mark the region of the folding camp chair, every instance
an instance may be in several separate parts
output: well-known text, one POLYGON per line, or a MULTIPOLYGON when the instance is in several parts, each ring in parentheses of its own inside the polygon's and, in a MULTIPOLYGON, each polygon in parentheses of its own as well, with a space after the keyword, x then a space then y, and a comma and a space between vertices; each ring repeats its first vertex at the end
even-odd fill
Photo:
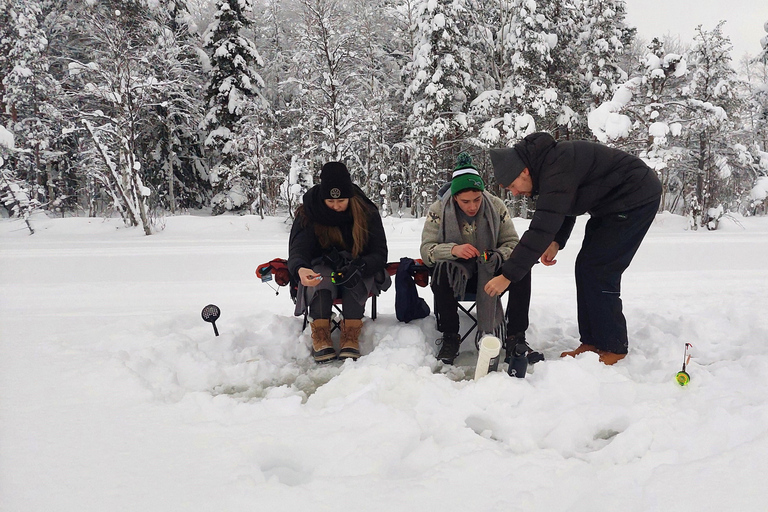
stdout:
POLYGON ((478 324, 477 318, 473 313, 477 305, 476 300, 476 293, 472 292, 467 292, 462 298, 458 300, 458 309, 466 315, 471 323, 464 335, 460 338, 462 343, 476 328, 478 324), (463 305, 462 302, 467 303, 471 303, 468 307, 463 305))
MULTIPOLYGON (((291 297, 295 305, 297 300, 298 284, 292 281, 287 265, 287 260, 280 258, 276 258, 266 263, 259 265, 256 270, 256 274, 264 283, 273 280, 279 286, 290 286, 291 297)), ((332 306, 335 314, 331 318, 331 332, 340 328, 340 320, 337 319, 342 315, 341 306, 342 302, 340 298, 336 298, 333 302, 332 306)), ((372 293, 369 296, 371 304, 371 320, 377 319, 377 296, 372 293)), ((302 330, 306 329, 309 322, 308 309, 303 312, 303 325, 302 330)))

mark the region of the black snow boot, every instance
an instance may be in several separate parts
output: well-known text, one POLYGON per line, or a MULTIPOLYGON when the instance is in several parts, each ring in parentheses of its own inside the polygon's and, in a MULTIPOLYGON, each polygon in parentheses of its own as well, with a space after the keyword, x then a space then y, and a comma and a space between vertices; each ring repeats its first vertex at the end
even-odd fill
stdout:
POLYGON ((461 341, 461 336, 457 333, 444 333, 442 337, 437 343, 442 346, 436 358, 446 364, 453 364, 454 361, 459 352, 461 341))
POLYGON ((526 341, 525 332, 520 332, 507 337, 504 344, 505 352, 505 363, 509 364, 516 345, 520 343, 524 344, 527 348, 527 354, 528 364, 532 365, 540 361, 544 360, 544 356, 542 353, 532 350, 526 341))

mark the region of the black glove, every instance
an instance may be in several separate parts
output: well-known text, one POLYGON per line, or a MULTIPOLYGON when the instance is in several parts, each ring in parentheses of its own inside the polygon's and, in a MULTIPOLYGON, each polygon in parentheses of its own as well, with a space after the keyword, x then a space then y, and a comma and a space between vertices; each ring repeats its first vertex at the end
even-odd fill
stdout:
POLYGON ((346 288, 354 288, 362 279, 362 272, 365 266, 364 262, 359 258, 338 269, 334 274, 333 283, 342 286, 346 288))

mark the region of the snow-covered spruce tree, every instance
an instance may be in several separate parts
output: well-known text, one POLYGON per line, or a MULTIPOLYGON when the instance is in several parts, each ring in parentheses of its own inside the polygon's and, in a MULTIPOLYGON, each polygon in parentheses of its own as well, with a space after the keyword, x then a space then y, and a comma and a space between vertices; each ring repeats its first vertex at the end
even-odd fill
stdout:
POLYGON ((768 152, 768 21, 766 21, 764 27, 766 34, 761 40, 762 51, 753 61, 755 73, 750 82, 752 122, 751 127, 755 136, 755 143, 761 152, 768 152))
POLYGON ((402 216, 405 208, 410 210, 413 204, 413 192, 412 179, 416 166, 412 156, 415 152, 414 144, 406 136, 409 129, 407 123, 413 108, 404 100, 410 80, 407 71, 419 44, 419 9, 424 3, 420 0, 396 0, 388 11, 392 32, 390 46, 398 68, 397 77, 399 81, 393 95, 393 109, 397 117, 397 125, 391 128, 397 141, 393 146, 391 156, 392 166, 387 175, 387 186, 391 199, 398 204, 398 215, 402 216))
POLYGON ((140 149, 140 138, 149 119, 148 111, 156 106, 158 82, 144 51, 143 39, 145 35, 143 26, 149 21, 134 9, 128 9, 126 13, 105 3, 86 8, 78 21, 80 49, 83 59, 71 59, 68 68, 70 79, 68 86, 69 101, 72 109, 71 115, 79 119, 86 133, 84 152, 84 162, 91 162, 85 171, 94 187, 92 194, 105 194, 129 226, 141 226, 147 235, 152 234, 146 201, 151 191, 144 183, 143 172, 146 161, 140 149))
MULTIPOLYGON (((259 214, 263 219, 266 212, 273 215, 276 211, 276 202, 271 200, 277 196, 275 187, 279 186, 279 181, 274 180, 273 165, 273 157, 279 150, 279 140, 275 137, 276 125, 267 104, 263 99, 257 102, 249 99, 244 105, 241 118, 236 127, 240 135, 239 150, 244 153, 234 168, 235 174, 240 177, 239 187, 243 184, 243 177, 250 177, 252 181, 250 211, 259 214)), ((235 193, 237 189, 233 189, 229 196, 235 193)))
POLYGON ((154 206, 175 213, 178 208, 199 208, 210 204, 211 192, 207 160, 203 143, 204 136, 199 127, 205 111, 202 92, 204 85, 203 70, 197 53, 200 42, 188 29, 189 15, 186 9, 186 2, 181 0, 167 0, 158 4, 147 14, 150 18, 145 28, 152 37, 148 39, 145 51, 149 62, 158 80, 155 105, 147 113, 147 120, 140 138, 142 151, 147 155, 144 176, 148 186, 153 190, 154 206))
POLYGON ((211 54, 211 70, 206 95, 208 111, 200 127, 208 133, 205 144, 219 153, 218 163, 211 172, 211 182, 216 193, 212 200, 212 210, 215 214, 252 207, 259 184, 253 168, 244 157, 245 143, 243 117, 248 116, 252 120, 266 105, 260 93, 265 84, 255 68, 263 66, 263 62, 256 48, 245 32, 251 24, 252 0, 217 0, 215 20, 208 27, 203 37, 204 46, 211 54))
MULTIPOLYGON (((768 189, 768 34, 760 40, 764 50, 756 56, 744 55, 740 62, 740 75, 744 81, 737 95, 746 99, 741 119, 740 144, 735 145, 745 166, 751 170, 752 188, 742 203, 741 211, 747 215, 764 214, 768 211, 768 200, 766 196, 768 189)), ((763 27, 768 32, 768 21, 763 27)))
POLYGON ((352 147, 352 157, 358 164, 365 179, 361 184, 368 195, 379 207, 383 217, 391 213, 391 189, 389 185, 389 176, 394 166, 393 149, 401 134, 401 119, 394 106, 401 93, 398 64, 391 46, 392 35, 391 22, 382 14, 388 12, 385 0, 356 0, 352 5, 358 52, 360 80, 361 117, 355 130, 352 147))
POLYGON ((43 203, 57 204, 56 175, 53 169, 61 153, 56 146, 64 123, 56 101, 61 93, 59 83, 51 73, 51 63, 43 2, 36 0, 16 0, 8 10, 9 34, 4 38, 7 42, 7 51, 2 58, 7 60, 8 71, 1 75, 3 102, 9 106, 10 118, 8 125, 14 132, 16 139, 16 150, 13 157, 5 164, 14 167, 17 176, 27 181, 33 198, 43 203))
POLYGON ((645 53, 640 59, 640 69, 638 74, 619 86, 608 100, 589 113, 588 122, 594 136, 600 141, 639 155, 660 174, 663 187, 662 208, 674 211, 684 199, 687 168, 677 165, 685 152, 682 146, 684 126, 689 118, 682 92, 687 83, 687 62, 681 54, 666 51, 662 41, 655 37, 648 46, 645 53))
MULTIPOLYGON (((628 77, 627 70, 621 68, 619 62, 625 48, 629 47, 637 30, 626 25, 626 6, 624 0, 581 0, 581 6, 575 9, 582 15, 577 18, 576 39, 573 45, 574 54, 570 54, 568 58, 577 58, 579 63, 579 78, 571 82, 580 85, 572 103, 573 107, 580 115, 581 123, 558 124, 571 130, 577 139, 586 136, 585 115, 611 97, 621 83, 625 82, 628 77)), ((559 43, 557 54, 568 53, 570 45, 566 40, 565 49, 559 43)), ((567 26, 567 20, 558 20, 558 27, 567 26)), ((567 71, 569 62, 561 59, 567 71)), ((563 12, 570 12, 565 7, 563 12)), ((566 121, 572 121, 565 116, 566 121)))
POLYGON ((313 168, 318 169, 326 161, 347 161, 354 182, 364 184, 365 180, 354 156, 361 137, 363 113, 360 84, 361 80, 357 49, 356 31, 349 7, 339 0, 300 0, 302 15, 295 57, 295 74, 293 79, 301 94, 296 106, 301 111, 291 130, 300 135, 302 142, 300 155, 311 160, 313 168))
POLYGON ((257 203, 260 211, 273 215, 279 210, 287 210, 291 216, 295 207, 289 184, 293 162, 301 151, 302 139, 297 131, 290 128, 297 126, 300 115, 299 103, 301 95, 300 88, 293 79, 293 59, 299 26, 294 21, 302 17, 300 6, 295 0, 269 0, 255 13, 253 26, 254 40, 264 61, 264 67, 259 71, 266 85, 262 92, 269 106, 270 117, 262 115, 259 125, 245 125, 260 132, 258 143, 258 162, 253 163, 259 166, 260 184, 257 203))
POLYGON ((478 86, 474 79, 469 34, 470 18, 465 0, 423 0, 416 8, 419 31, 419 40, 411 62, 407 66, 405 71, 410 80, 405 96, 406 103, 412 107, 407 138, 414 147, 412 157, 414 163, 411 178, 414 199, 411 208, 412 214, 419 216, 424 214, 434 199, 439 186, 450 178, 449 170, 453 168, 455 157, 465 145, 471 132, 467 114, 470 103, 477 93, 478 86))
POLYGON ((686 145, 688 150, 688 158, 683 160, 682 164, 695 168, 695 180, 692 184, 703 215, 701 225, 707 225, 707 212, 721 204, 727 209, 733 209, 738 199, 745 191, 741 182, 747 172, 738 158, 732 135, 741 101, 735 94, 739 84, 736 73, 732 67, 730 53, 732 46, 729 39, 721 33, 724 22, 720 22, 712 31, 705 31, 699 25, 689 59, 692 70, 690 82, 684 92, 688 114, 686 145))
MULTIPOLYGON (((579 124, 584 117, 578 110, 588 103, 582 100, 583 91, 590 90, 584 84, 583 72, 579 72, 579 60, 584 54, 584 46, 580 41, 578 28, 582 18, 580 12, 570 4, 559 0, 554 2, 536 2, 525 0, 515 0, 506 2, 475 2, 471 12, 473 19, 470 37, 474 54, 474 75, 481 88, 470 109, 471 124, 480 127, 471 143, 481 149, 513 144, 523 137, 538 130, 550 130, 557 138, 579 133, 579 124)), ((526 214, 530 206, 527 198, 513 199, 509 196, 508 201, 516 213, 526 214)), ((485 167, 490 167, 486 158, 485 167)))
POLYGON ((6 209, 9 215, 22 218, 31 234, 35 234, 29 218, 31 213, 40 206, 36 199, 32 197, 27 183, 17 178, 11 168, 6 165, 6 159, 15 151, 13 134, 0 123, 0 205, 6 209))
POLYGON ((572 16, 577 11, 563 9, 561 2, 541 3, 524 0, 514 0, 510 2, 487 4, 485 9, 475 13, 475 40, 479 41, 477 65, 482 71, 482 80, 485 89, 472 104, 472 117, 481 127, 478 133, 478 143, 485 147, 511 144, 537 130, 555 131, 558 125, 572 122, 575 115, 572 108, 567 106, 568 93, 573 90, 573 77, 568 76, 565 69, 578 70, 578 62, 572 59, 568 66, 559 63, 568 60, 569 50, 574 44, 573 28, 576 24, 572 16), (567 113, 568 120, 560 119, 567 113), (561 47, 560 56, 556 55, 561 47))

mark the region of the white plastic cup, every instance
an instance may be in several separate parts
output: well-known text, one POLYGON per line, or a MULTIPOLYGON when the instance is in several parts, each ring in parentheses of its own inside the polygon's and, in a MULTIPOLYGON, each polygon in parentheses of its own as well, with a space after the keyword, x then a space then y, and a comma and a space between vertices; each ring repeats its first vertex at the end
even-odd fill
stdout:
POLYGON ((481 339, 480 344, 474 380, 477 380, 487 374, 492 367, 498 367, 499 356, 502 344, 499 338, 492 336, 486 336, 481 339))

